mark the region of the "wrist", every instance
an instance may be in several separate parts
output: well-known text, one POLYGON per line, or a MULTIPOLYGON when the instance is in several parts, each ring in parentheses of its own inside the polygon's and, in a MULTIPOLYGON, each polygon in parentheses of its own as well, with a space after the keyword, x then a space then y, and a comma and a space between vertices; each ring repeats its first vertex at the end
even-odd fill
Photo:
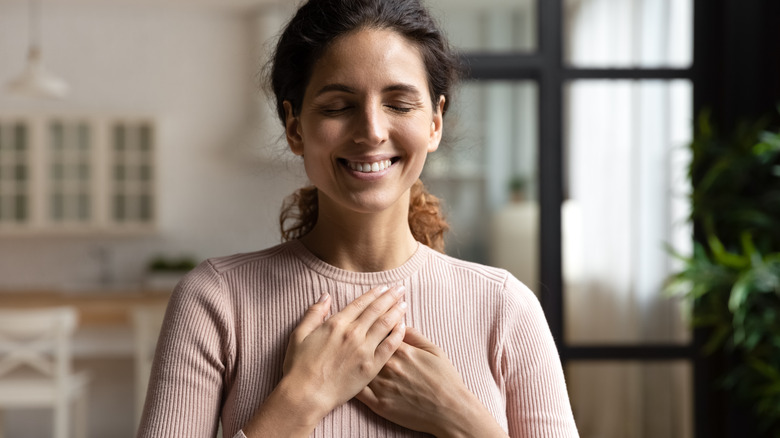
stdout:
POLYGON ((285 376, 280 382, 275 389, 276 396, 283 400, 287 410, 288 415, 293 415, 307 425, 310 425, 312 429, 321 421, 323 417, 329 413, 332 408, 326 406, 316 397, 315 393, 311 391, 295 379, 285 376))
POLYGON ((283 378, 256 412, 248 424, 243 429, 247 438, 272 436, 301 437, 309 437, 321 420, 329 412, 322 408, 318 407, 311 397, 307 395, 304 389, 297 385, 291 379, 283 378))
POLYGON ((448 420, 440 424, 441 428, 434 435, 439 438, 462 438, 479 436, 482 437, 506 437, 508 436, 479 398, 470 391, 465 388, 457 399, 454 399, 449 413, 447 416, 448 420))

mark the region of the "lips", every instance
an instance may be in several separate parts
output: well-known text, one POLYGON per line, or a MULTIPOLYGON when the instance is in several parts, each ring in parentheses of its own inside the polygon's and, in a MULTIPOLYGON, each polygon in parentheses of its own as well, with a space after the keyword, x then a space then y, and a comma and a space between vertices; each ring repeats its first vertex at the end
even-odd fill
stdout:
POLYGON ((364 173, 369 173, 380 172, 390 167, 398 158, 393 158, 391 159, 384 159, 372 161, 354 161, 343 159, 339 160, 353 171, 364 173))

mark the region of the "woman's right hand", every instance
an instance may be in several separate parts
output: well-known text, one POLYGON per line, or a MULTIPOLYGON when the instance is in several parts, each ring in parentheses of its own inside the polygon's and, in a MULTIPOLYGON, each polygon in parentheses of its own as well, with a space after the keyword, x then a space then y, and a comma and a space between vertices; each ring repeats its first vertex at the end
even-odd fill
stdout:
POLYGON ((390 288, 384 287, 372 289, 356 299, 342 310, 329 318, 331 299, 328 294, 323 294, 319 301, 308 309, 300 323, 291 334, 284 362, 284 377, 244 430, 246 436, 307 436, 325 415, 355 396, 375 377, 401 344, 405 334, 404 318, 406 305, 402 298, 405 291, 402 285, 390 288), (290 418, 297 418, 301 424, 291 424, 290 418))
POLYGON ((322 407, 328 412, 352 398, 364 388, 375 377, 401 344, 405 334, 403 322, 406 305, 401 299, 404 293, 402 285, 392 288, 382 287, 373 289, 359 297, 341 311, 327 319, 331 298, 325 293, 316 304, 309 308, 298 327, 292 332, 284 362, 284 377, 306 388, 306 392, 312 400, 318 400, 322 407))

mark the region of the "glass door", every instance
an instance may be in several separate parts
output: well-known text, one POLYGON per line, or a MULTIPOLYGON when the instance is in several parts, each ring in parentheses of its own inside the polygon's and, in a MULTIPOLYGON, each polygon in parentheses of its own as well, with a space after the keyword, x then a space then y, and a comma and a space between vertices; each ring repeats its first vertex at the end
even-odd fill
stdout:
POLYGON ((458 257, 506 268, 539 295, 564 363, 575 417, 582 437, 693 437, 693 358, 692 337, 679 304, 662 294, 663 281, 676 268, 665 248, 668 244, 684 252, 690 248, 690 230, 687 224, 687 147, 692 123, 692 0, 573 0, 460 2, 456 0, 440 0, 432 3, 469 68, 469 77, 456 98, 446 126, 448 139, 431 158, 423 177, 430 190, 444 198, 452 228, 446 252, 458 257))

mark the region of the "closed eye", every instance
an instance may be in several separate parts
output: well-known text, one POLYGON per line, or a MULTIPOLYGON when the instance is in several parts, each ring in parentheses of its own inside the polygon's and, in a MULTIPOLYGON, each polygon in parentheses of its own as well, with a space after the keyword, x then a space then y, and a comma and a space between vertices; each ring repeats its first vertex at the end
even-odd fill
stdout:
POLYGON ((406 113, 411 112, 413 108, 412 107, 404 106, 391 105, 387 105, 385 106, 393 111, 401 113, 406 113))
POLYGON ((326 115, 338 115, 343 113, 350 109, 352 107, 346 106, 342 107, 334 108, 323 108, 321 111, 326 115))

